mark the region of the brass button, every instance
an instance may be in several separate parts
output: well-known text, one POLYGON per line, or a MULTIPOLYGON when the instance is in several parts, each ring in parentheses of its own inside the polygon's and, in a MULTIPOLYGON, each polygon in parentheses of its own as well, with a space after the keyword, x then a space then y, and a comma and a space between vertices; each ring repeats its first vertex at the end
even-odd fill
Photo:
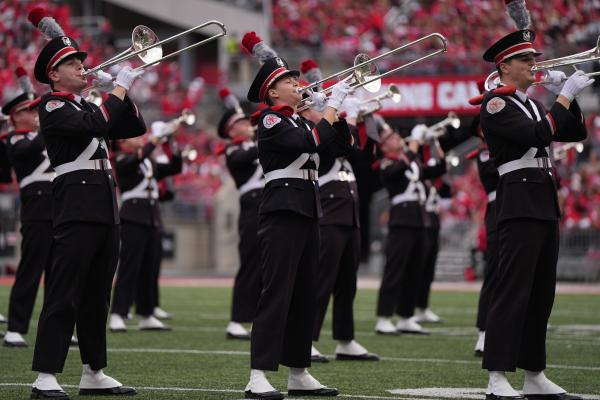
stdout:
POLYGON ((527 181, 527 178, 523 178, 522 181, 525 182, 527 181))
POLYGON ((284 182, 284 186, 286 186, 286 187, 290 185, 286 182, 285 184, 284 182))
POLYGON ((331 198, 334 198, 334 195, 332 194, 331 193, 329 197, 331 198))
POLYGON ((84 180, 82 180, 82 184, 86 184, 86 181, 84 180))

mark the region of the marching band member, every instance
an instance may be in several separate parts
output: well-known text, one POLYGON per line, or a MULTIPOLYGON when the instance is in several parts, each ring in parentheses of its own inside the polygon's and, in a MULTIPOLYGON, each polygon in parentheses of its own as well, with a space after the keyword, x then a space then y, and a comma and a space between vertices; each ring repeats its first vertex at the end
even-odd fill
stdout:
POLYGON ((533 47, 535 33, 527 28, 505 36, 488 49, 483 56, 484 60, 494 63, 505 88, 501 93, 496 90, 486 93, 480 111, 482 129, 499 174, 496 199, 496 210, 498 237, 498 277, 487 318, 483 367, 489 371, 489 381, 486 393, 486 399, 523 398, 508 382, 504 372, 521 368, 525 370, 523 393, 528 399, 577 399, 545 377, 546 359, 545 349, 547 325, 554 301, 559 240, 559 209, 556 190, 556 182, 548 152, 551 141, 579 141, 585 139, 586 133, 583 116, 574 98, 594 82, 581 71, 576 72, 565 82, 563 72, 550 71, 549 76, 553 83, 546 87, 559 96, 548 112, 540 102, 528 98, 526 91, 535 80, 532 68, 535 64, 535 56, 540 54, 533 47))
POLYGON ((449 187, 443 183, 436 185, 440 179, 447 171, 447 163, 444 157, 444 153, 438 140, 435 138, 429 141, 428 145, 422 147, 423 175, 429 177, 424 182, 426 193, 424 221, 425 219, 425 230, 426 240, 425 259, 423 271, 417 291, 415 305, 416 306, 414 320, 418 323, 428 322, 431 323, 437 323, 442 322, 441 318, 429 308, 429 299, 431 290, 431 286, 435 276, 435 269, 437 261, 439 249, 440 219, 439 215, 441 198, 444 187, 449 187))
POLYGON ((116 180, 121 194, 120 218, 121 222, 121 249, 111 311, 109 326, 112 332, 123 332, 127 330, 124 321, 135 299, 136 314, 141 316, 138 326, 140 330, 154 330, 165 331, 171 329, 154 316, 156 290, 159 274, 162 251, 162 221, 159 204, 159 195, 158 180, 180 173, 182 169, 182 159, 179 153, 171 154, 169 163, 157 163, 151 156, 157 145, 162 144, 170 154, 170 147, 166 140, 175 132, 175 127, 158 120, 152 124, 149 139, 146 144, 141 136, 120 141, 120 150, 115 157, 116 180))
POLYGON ((9 115, 14 129, 8 135, 6 139, 7 152, 10 164, 14 170, 19 186, 21 205, 20 217, 22 238, 21 247, 21 257, 10 296, 7 331, 4 340, 4 345, 10 347, 28 347, 23 335, 27 333, 42 273, 48 278, 51 267, 52 223, 52 212, 51 184, 54 174, 45 150, 43 136, 38 134, 39 122, 36 108, 39 101, 34 100, 33 88, 26 72, 21 66, 15 71, 23 92, 4 105, 2 109, 4 114, 9 115))
MULTIPOLYGON (((354 329, 353 304, 356 293, 357 272, 360 261, 360 241, 358 193, 354 173, 347 157, 358 150, 358 132, 355 126, 359 108, 358 100, 349 96, 344 101, 347 122, 352 136, 352 142, 345 147, 331 149, 327 147, 319 152, 319 182, 321 205, 324 215, 319 221, 321 241, 320 245, 317 300, 317 311, 313 333, 313 341, 318 342, 330 299, 333 295, 333 339, 338 342, 335 352, 337 360, 377 361, 378 356, 369 352, 355 340, 354 329)), ((301 70, 311 84, 323 78, 316 61, 309 59, 302 63, 301 70)), ((300 114, 310 113, 307 119, 317 123, 321 118, 325 107, 324 103, 315 105, 300 114)), ((312 345, 311 352, 311 361, 325 362, 329 361, 312 345)))
POLYGON ((35 66, 35 77, 41 83, 50 85, 52 91, 42 96, 39 107, 40 131, 45 143, 50 163, 57 175, 52 184, 53 218, 52 270, 47 283, 43 308, 39 320, 32 370, 40 372, 32 387, 32 398, 68 399, 67 395, 57 381, 55 374, 62 372, 68 351, 70 339, 76 324, 83 370, 78 392, 83 395, 110 394, 114 395, 133 394, 134 390, 105 375, 102 370, 107 365, 106 348, 106 323, 111 287, 118 257, 119 242, 118 227, 119 221, 114 179, 108 158, 107 140, 141 135, 147 129, 137 108, 127 96, 127 92, 140 73, 125 67, 119 73, 114 86, 110 75, 104 73, 96 75, 103 90, 113 90, 101 107, 89 104, 80 95, 87 84, 83 64, 87 54, 79 50, 76 42, 65 35, 59 25, 41 9, 35 8, 29 15, 29 20, 50 39, 38 56, 35 66))
POLYGON ((246 389, 246 398, 271 399, 282 399, 283 395, 272 387, 265 375, 265 371, 276 371, 279 364, 289 366, 288 395, 336 396, 339 391, 323 386, 306 371, 311 362, 311 340, 316 308, 316 298, 319 243, 319 230, 318 219, 321 214, 317 169, 319 165, 318 151, 328 146, 347 146, 351 137, 345 120, 337 121, 336 113, 350 89, 348 83, 340 82, 334 86, 322 119, 315 125, 305 120, 295 112, 302 99, 298 89, 298 71, 289 70, 284 60, 275 57, 266 60, 258 72, 248 92, 248 100, 256 103, 265 102, 270 107, 262 111, 258 126, 258 152, 260 164, 263 169, 266 183, 260 207, 258 234, 260 246, 263 289, 258 303, 251 336, 251 377, 246 389))
POLYGON ((238 247, 240 262, 240 267, 235 277, 232 296, 231 319, 226 329, 227 338, 250 340, 250 334, 241 323, 251 323, 254 317, 261 289, 260 256, 257 233, 259 210, 264 184, 263 172, 258 160, 258 148, 254 139, 254 131, 248 115, 244 114, 236 97, 226 89, 222 89, 220 94, 227 109, 219 122, 217 132, 221 138, 231 140, 225 149, 226 164, 239 192, 240 212, 238 223, 239 240, 238 247))

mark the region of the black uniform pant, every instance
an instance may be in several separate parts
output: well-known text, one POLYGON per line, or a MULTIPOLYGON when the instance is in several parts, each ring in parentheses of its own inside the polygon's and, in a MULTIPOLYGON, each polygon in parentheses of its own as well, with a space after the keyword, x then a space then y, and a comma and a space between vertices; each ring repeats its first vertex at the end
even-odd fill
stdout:
POLYGON ((431 286, 435 276, 435 269, 437 261, 439 249, 440 226, 436 226, 425 228, 426 244, 426 248, 424 251, 425 257, 422 277, 417 292, 416 307, 423 309, 428 308, 431 286))
POLYGON ((47 284, 43 308, 39 320, 32 369, 44 373, 62 373, 75 323, 77 330, 81 361, 96 370, 106 367, 106 322, 108 314, 111 288, 118 257, 119 241, 118 226, 87 222, 68 222, 53 228, 52 269, 47 284))
POLYGON ((395 227, 390 227, 386 247, 386 262, 379 292, 378 300, 377 315, 383 317, 390 317, 395 313, 405 318, 411 317, 414 313, 417 289, 423 272, 425 258, 426 240, 425 229, 420 227, 395 227))
POLYGON ((311 340, 316 308, 317 275, 319 251, 319 227, 317 219, 308 218, 290 211, 279 211, 260 215, 258 233, 261 255, 261 269, 263 287, 258 304, 253 324, 251 339, 251 369, 276 371, 279 363, 289 367, 302 368, 310 367, 311 362, 311 340))
POLYGON ((349 341, 354 339, 354 329, 353 304, 356 293, 357 272, 360 261, 360 232, 359 227, 332 225, 320 225, 320 252, 318 276, 317 309, 313 333, 313 340, 318 341, 330 298, 333 293, 333 340, 349 341))
MULTIPOLYGON (((485 264, 482 287, 481 288, 478 306, 476 326, 481 331, 486 331, 486 322, 492 296, 496 286, 498 266, 498 234, 496 224, 488 222, 491 219, 486 217, 486 236, 487 248, 485 254, 485 264)), ((491 209, 495 213, 495 208, 491 209)), ((488 213, 490 211, 488 206, 488 213)))
POLYGON ((546 355, 545 348, 547 324, 554 301, 556 278, 556 269, 559 246, 559 229, 557 221, 546 221, 522 218, 504 221, 498 224, 499 256, 496 287, 493 293, 486 325, 485 351, 483 361, 483 368, 492 371, 514 371, 518 368, 534 371, 544 370, 546 366, 546 355))
POLYGON ((136 301, 136 314, 144 316, 152 315, 157 302, 157 284, 161 258, 161 231, 155 226, 139 224, 123 220, 121 224, 121 249, 117 273, 117 277, 113 294, 112 313, 126 317, 133 302, 136 301))
POLYGON ((51 267, 52 221, 32 221, 22 222, 21 229, 22 238, 21 247, 21 257, 16 274, 15 281, 10 294, 8 317, 8 331, 26 334, 28 329, 42 273, 48 278, 51 267))
POLYGON ((258 201, 241 201, 240 216, 238 222, 239 242, 238 247, 240 259, 240 267, 236 275, 234 282, 232 298, 231 320, 237 322, 250 322, 253 320, 261 290, 260 250, 259 246, 257 233, 258 227, 258 201))

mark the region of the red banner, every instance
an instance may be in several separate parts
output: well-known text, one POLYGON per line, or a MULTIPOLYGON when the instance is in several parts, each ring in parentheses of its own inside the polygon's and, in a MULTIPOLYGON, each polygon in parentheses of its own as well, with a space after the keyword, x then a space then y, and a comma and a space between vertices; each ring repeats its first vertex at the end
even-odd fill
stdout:
MULTIPOLYGON (((402 97, 399 103, 395 103, 387 98, 384 102, 380 114, 387 117, 399 117, 444 116, 453 111, 462 116, 478 114, 479 106, 471 106, 468 102, 469 98, 479 95, 477 82, 483 78, 479 76, 427 76, 423 77, 412 77, 384 78, 379 94, 385 93, 390 83, 398 86, 402 97)), ((375 93, 365 97, 363 92, 362 98, 375 97, 375 93)))

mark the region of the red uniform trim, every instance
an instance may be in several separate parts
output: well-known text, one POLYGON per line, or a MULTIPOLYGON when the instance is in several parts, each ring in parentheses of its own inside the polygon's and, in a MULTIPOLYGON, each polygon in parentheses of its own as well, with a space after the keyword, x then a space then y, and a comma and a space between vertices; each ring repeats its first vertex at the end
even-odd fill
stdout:
POLYGON ((47 65, 46 72, 47 75, 55 65, 61 60, 69 55, 79 52, 74 48, 72 47, 65 47, 57 52, 51 59, 47 65))

